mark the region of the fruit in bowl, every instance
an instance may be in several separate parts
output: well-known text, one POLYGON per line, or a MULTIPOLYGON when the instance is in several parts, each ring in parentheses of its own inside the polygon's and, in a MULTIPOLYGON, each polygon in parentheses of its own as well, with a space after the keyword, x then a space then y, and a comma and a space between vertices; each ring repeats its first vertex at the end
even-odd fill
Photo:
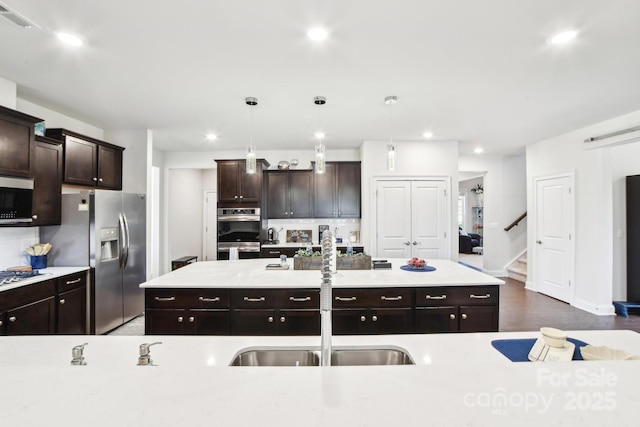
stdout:
POLYGON ((411 268, 416 269, 424 269, 427 264, 426 260, 417 258, 418 257, 414 257, 407 261, 407 265, 411 268))

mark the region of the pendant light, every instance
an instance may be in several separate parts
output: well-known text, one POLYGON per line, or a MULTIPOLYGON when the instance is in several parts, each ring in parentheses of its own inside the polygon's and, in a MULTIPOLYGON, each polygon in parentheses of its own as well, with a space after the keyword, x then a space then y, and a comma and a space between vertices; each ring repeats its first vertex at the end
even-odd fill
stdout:
POLYGON ((393 143, 393 106, 397 101, 397 96, 388 96, 384 100, 385 104, 389 105, 390 117, 390 142, 387 148, 387 170, 391 171, 395 170, 396 157, 396 153, 395 146, 393 143))
MULTIPOLYGON (((320 174, 324 174, 326 170, 325 159, 325 147, 322 141, 326 135, 322 132, 318 130, 315 134, 317 141, 315 148, 315 173, 320 174)), ((320 107, 326 103, 326 98, 322 96, 314 96, 314 102, 318 107, 318 127, 320 130, 320 107)))
POLYGON ((253 145, 253 107, 258 104, 258 99, 254 97, 245 97, 245 104, 249 105, 250 111, 250 144, 247 148, 246 157, 246 174, 255 174, 257 170, 256 159, 255 147, 253 145))

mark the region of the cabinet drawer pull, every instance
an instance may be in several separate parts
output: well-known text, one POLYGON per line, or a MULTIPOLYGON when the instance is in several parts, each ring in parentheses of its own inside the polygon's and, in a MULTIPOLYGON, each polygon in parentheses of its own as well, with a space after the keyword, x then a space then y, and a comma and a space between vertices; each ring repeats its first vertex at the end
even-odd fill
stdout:
POLYGON ((292 295, 289 299, 290 301, 297 302, 302 302, 311 301, 311 297, 307 296, 307 297, 300 298, 292 297, 292 295))
POLYGON ((178 322, 181 323, 183 322, 183 317, 181 316, 180 315, 177 319, 178 322))
POLYGON ((467 315, 463 313, 461 316, 462 319, 467 319, 467 315))
POLYGON ((0 319, 0 326, 4 325, 3 324, 3 323, 0 319))
POLYGON ((188 319, 190 323, 193 323, 195 321, 195 317, 191 316, 193 317, 189 317, 189 319, 188 319))
POLYGON ((436 296, 426 295, 425 299, 438 300, 442 300, 447 298, 446 294, 444 294, 440 296, 436 296))
POLYGON ((62 305, 66 303, 65 299, 61 299, 60 301, 60 305, 61 303, 62 305))
POLYGON ((199 299, 199 301, 206 302, 216 302, 220 301, 220 297, 208 298, 200 296, 199 299))
POLYGON ((93 181, 97 181, 97 177, 93 177, 93 179, 92 177, 93 181))
POLYGON ((74 280, 66 281, 67 286, 68 285, 73 284, 80 282, 82 279, 82 278, 78 278, 74 280))
POLYGON ((280 251, 269 251, 269 254, 279 254, 282 252, 280 251))
POLYGON ((287 320, 286 319, 283 315, 280 319, 280 322, 283 323, 287 320))
POLYGON ((101 178, 98 179, 99 182, 103 182, 103 179, 101 178))
POLYGON ((470 294, 470 298, 481 299, 487 299, 491 297, 492 296, 488 293, 484 295, 478 295, 470 294))
POLYGON ((156 296, 154 299, 157 301, 164 302, 175 301, 175 297, 171 296, 172 297, 160 297, 156 296))
POLYGON ((337 301, 349 302, 350 301, 356 301, 357 299, 358 298, 354 296, 348 297, 342 297, 336 296, 335 299, 337 301))
POLYGON ((450 318, 451 320, 455 320, 456 317, 455 314, 450 314, 450 318))
POLYGON ((245 296, 244 299, 244 301, 251 302, 261 302, 265 301, 266 297, 252 298, 245 296))
POLYGON ((387 297, 383 295, 382 297, 381 295, 381 300, 386 301, 399 301, 403 299, 404 298, 400 295, 395 297, 387 297))
POLYGON ((377 316, 375 315, 372 316, 372 321, 375 322, 378 320, 377 316))
POLYGON ((366 317, 365 316, 361 316, 360 318, 361 322, 365 322, 366 321, 366 317))
POLYGON ((11 322, 15 322, 17 320, 15 316, 11 316, 10 318, 9 316, 9 321, 11 322))
POLYGON ((271 323, 273 323, 274 319, 272 316, 269 316, 268 318, 268 322, 271 323))

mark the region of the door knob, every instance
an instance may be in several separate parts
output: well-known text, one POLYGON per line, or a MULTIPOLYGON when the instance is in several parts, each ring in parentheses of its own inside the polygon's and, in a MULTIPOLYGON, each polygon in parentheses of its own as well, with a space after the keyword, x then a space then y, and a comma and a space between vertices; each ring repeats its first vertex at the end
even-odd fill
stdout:
POLYGON ((541 240, 537 240, 536 243, 538 244, 542 244, 542 241, 541 240))
POLYGON ((413 245, 417 245, 419 243, 417 241, 413 241, 412 243, 413 245))
POLYGON ((408 246, 409 245, 412 243, 409 241, 405 241, 407 242, 403 242, 403 244, 408 246))

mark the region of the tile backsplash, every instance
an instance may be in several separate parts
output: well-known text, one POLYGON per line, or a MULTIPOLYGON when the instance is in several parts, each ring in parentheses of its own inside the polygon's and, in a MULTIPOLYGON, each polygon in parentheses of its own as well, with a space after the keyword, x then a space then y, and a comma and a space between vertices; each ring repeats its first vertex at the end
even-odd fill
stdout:
POLYGON ((344 243, 348 242, 352 231, 360 233, 360 219, 348 219, 336 218, 324 219, 316 218, 314 219, 269 219, 267 226, 275 228, 278 232, 279 241, 282 243, 286 242, 287 236, 287 231, 292 230, 311 230, 311 239, 314 244, 319 243, 320 237, 318 227, 320 225, 329 225, 331 231, 335 234, 337 238, 342 238, 344 243))
POLYGON ((34 244, 39 243, 39 227, 0 227, 0 271, 12 266, 27 265, 30 263, 29 256, 24 252, 25 248, 34 244))

